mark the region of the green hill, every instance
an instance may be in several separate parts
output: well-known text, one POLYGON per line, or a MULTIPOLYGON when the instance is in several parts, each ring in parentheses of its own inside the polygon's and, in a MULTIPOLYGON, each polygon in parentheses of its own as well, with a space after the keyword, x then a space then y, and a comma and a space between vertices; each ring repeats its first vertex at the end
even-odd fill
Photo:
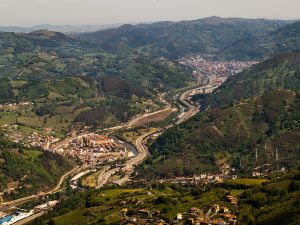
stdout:
POLYGON ((168 61, 140 55, 124 48, 122 54, 114 55, 105 52, 93 44, 59 33, 47 31, 38 31, 27 34, 5 33, 0 33, 0 77, 17 79, 38 80, 44 80, 81 75, 86 75, 92 77, 101 77, 109 75, 119 76, 131 83, 141 85, 147 88, 155 88, 154 84, 159 84, 158 88, 169 88, 177 85, 181 86, 192 79, 184 74, 185 70, 178 65, 174 66, 168 61))
POLYGON ((283 53, 300 50, 300 21, 290 24, 288 24, 266 34, 261 36, 254 35, 250 35, 243 39, 241 39, 229 46, 227 46, 218 53, 220 58, 227 59, 229 58, 247 60, 260 59, 272 57, 278 54, 283 53))
POLYGON ((121 121, 126 121, 136 114, 143 112, 144 108, 151 107, 146 104, 146 100, 152 99, 154 95, 141 86, 132 84, 116 76, 97 77, 92 78, 87 76, 75 76, 43 81, 14 80, 4 79, 0 82, 4 87, 0 92, 2 99, 2 103, 11 102, 31 102, 34 104, 25 109, 21 107, 14 110, 5 110, 7 106, 0 110, 0 124, 16 124, 36 128, 51 128, 67 130, 73 122, 85 122, 90 124, 90 121, 94 121, 93 125, 109 126, 117 123, 121 121), (84 115, 90 115, 90 112, 100 108, 106 115, 98 114, 93 116, 89 116, 89 121, 84 115), (9 121, 5 120, 7 113, 14 117, 13 121, 9 121))
POLYGON ((106 50, 112 52, 118 52, 125 47, 156 56, 163 56, 170 59, 176 59, 187 54, 197 53, 202 54, 218 54, 225 49, 241 40, 245 40, 251 38, 258 38, 263 37, 285 25, 291 23, 291 21, 284 21, 259 19, 255 20, 238 18, 230 18, 211 17, 192 21, 170 22, 164 22, 149 24, 129 25, 125 25, 115 29, 110 29, 97 32, 79 35, 80 38, 86 40, 96 43, 106 50))
POLYGON ((1 135, 0 140, 0 191, 4 193, 2 197, 6 200, 15 199, 24 196, 35 194, 41 191, 48 191, 56 185, 62 175, 72 169, 75 165, 73 162, 63 157, 38 149, 25 147, 21 145, 5 140, 1 135))
POLYGON ((209 108, 188 121, 167 131, 154 142, 150 147, 152 158, 146 162, 141 172, 142 176, 170 177, 195 174, 207 171, 219 171, 220 167, 226 162, 232 165, 242 173, 248 173, 254 166, 254 153, 257 148, 261 155, 261 164, 267 164, 271 160, 274 165, 279 166, 271 156, 275 154, 276 148, 284 158, 280 162, 280 166, 294 167, 299 163, 299 94, 300 86, 299 65, 300 53, 292 53, 280 55, 261 63, 248 70, 230 78, 213 93, 195 98, 199 100, 202 108, 209 108), (243 163, 241 168, 240 163, 242 158, 243 163), (268 148, 264 149, 265 144, 268 148))
POLYGON ((0 33, 0 51, 1 55, 0 60, 0 77, 27 77, 43 79, 53 78, 55 76, 61 76, 74 75, 74 72, 81 73, 85 66, 80 66, 81 61, 89 54, 92 54, 93 45, 81 41, 75 38, 69 37, 64 34, 46 31, 39 31, 27 34, 5 33, 0 33))
POLYGON ((236 100, 239 100, 245 98, 249 98, 252 96, 261 96, 264 92, 279 88, 293 90, 295 91, 300 90, 300 55, 299 51, 294 53, 291 53, 279 55, 271 59, 265 61, 235 76, 231 77, 212 94, 205 96, 199 96, 195 99, 199 98, 203 107, 209 106, 214 107, 227 106, 231 104, 236 100))
POLYGON ((300 127, 300 121, 299 106, 300 95, 292 91, 280 90, 275 90, 266 93, 259 97, 244 100, 237 102, 235 106, 211 109, 200 113, 181 125, 170 129, 164 132, 150 147, 151 158, 147 160, 141 169, 140 176, 147 178, 156 177, 165 177, 190 176, 204 172, 218 172, 224 163, 227 163, 233 167, 240 173, 250 175, 251 169, 255 167, 255 148, 258 150, 259 160, 256 164, 262 165, 271 163, 271 168, 275 169, 283 166, 292 167, 299 165, 300 127), (276 148, 280 158, 279 162, 275 160, 275 154, 276 148), (242 159, 242 165, 239 164, 242 159))
MULTIPOLYGON (((174 222, 177 213, 181 213, 183 217, 181 221, 182 224, 190 224, 190 218, 205 218, 206 213, 215 205, 222 207, 226 207, 229 211, 226 215, 237 215, 238 224, 245 225, 251 224, 256 225, 274 224, 277 225, 292 225, 297 224, 299 220, 300 186, 299 175, 291 174, 279 179, 240 179, 219 184, 208 185, 204 188, 198 185, 181 186, 174 184, 166 184, 148 183, 147 185, 139 184, 139 187, 110 187, 100 190, 84 192, 78 192, 62 201, 55 209, 30 224, 34 225, 49 224, 63 225, 104 224, 102 225, 115 224, 129 224, 134 217, 140 225, 145 221, 155 224, 161 219, 170 224, 174 222), (238 205, 230 204, 226 198, 229 194, 236 196, 238 205), (197 213, 190 212, 191 207, 196 207, 197 213)), ((212 219, 226 218, 222 211, 212 213, 212 219)), ((229 222, 228 216, 224 221, 229 222)))
MULTIPOLYGON (((144 56, 131 51, 124 50, 123 54, 115 55, 106 53, 93 44, 59 33, 42 30, 27 34, 5 33, 0 33, 0 103, 7 103, 28 101, 34 103, 31 109, 25 112, 13 112, 14 121, 21 125, 33 127, 53 127, 66 130, 73 121, 97 124, 102 127, 110 126, 127 120, 137 113, 142 113, 144 109, 154 110, 146 104, 146 100, 151 100, 157 92, 163 91, 188 85, 192 80, 190 70, 167 60, 144 56)), ((6 120, 2 121, 0 116, 0 124, 7 124, 6 120)))

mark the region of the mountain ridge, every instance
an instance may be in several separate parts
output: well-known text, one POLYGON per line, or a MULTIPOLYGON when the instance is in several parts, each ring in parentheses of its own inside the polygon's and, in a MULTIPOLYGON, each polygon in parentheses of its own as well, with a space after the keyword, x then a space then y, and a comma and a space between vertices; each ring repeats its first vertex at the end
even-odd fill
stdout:
POLYGON ((117 27, 121 25, 120 23, 115 23, 117 24, 99 25, 60 25, 44 24, 40 24, 28 27, 22 26, 0 26, 0 32, 8 32, 25 33, 29 33, 38 30, 44 29, 53 31, 57 32, 68 33, 77 33, 92 32, 117 27))
POLYGON ((224 18, 216 17, 209 17, 202 19, 189 21, 171 22, 160 22, 149 24, 126 25, 113 29, 109 29, 102 31, 77 35, 82 39, 96 43, 106 50, 113 52, 118 52, 118 45, 124 45, 131 49, 135 49, 142 52, 148 53, 154 56, 162 56, 171 59, 177 59, 182 56, 193 53, 206 54, 215 54, 238 41, 242 40, 250 36, 260 37, 268 34, 268 33, 292 22, 292 21, 269 20, 263 19, 224 18))

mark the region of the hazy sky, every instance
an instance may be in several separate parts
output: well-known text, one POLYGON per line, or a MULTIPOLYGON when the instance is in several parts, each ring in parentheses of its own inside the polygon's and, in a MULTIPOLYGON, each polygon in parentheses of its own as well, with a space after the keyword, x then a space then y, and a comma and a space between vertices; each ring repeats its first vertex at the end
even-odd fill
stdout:
POLYGON ((65 24, 78 25, 89 24, 93 25, 134 22, 143 22, 167 20, 174 20, 197 19, 214 15, 225 17, 270 18, 283 19, 300 19, 300 0, 0 0, 0 25, 15 25, 26 26, 40 24, 65 24))

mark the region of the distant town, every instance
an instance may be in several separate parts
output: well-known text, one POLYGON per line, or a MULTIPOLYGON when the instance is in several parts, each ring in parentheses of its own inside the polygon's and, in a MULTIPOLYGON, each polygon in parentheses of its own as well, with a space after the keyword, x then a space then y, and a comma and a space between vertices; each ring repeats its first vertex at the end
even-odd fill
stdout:
MULTIPOLYGON (((205 75, 225 78, 236 74, 258 63, 257 61, 216 61, 212 60, 212 56, 208 56, 204 57, 199 55, 197 56, 187 56, 180 59, 179 62, 180 64, 189 66, 195 69, 194 73, 192 74, 197 75, 199 73, 205 75)), ((222 79, 215 81, 218 83, 222 83, 222 79)))

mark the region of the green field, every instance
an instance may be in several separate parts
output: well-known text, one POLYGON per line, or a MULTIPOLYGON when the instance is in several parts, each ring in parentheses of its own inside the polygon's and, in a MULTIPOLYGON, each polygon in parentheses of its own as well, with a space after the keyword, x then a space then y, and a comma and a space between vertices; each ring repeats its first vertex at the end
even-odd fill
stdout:
POLYGON ((212 188, 208 191, 204 192, 200 195, 199 194, 191 195, 188 189, 182 189, 183 193, 167 187, 161 190, 157 189, 148 190, 144 188, 132 189, 114 189, 102 191, 96 195, 94 195, 93 202, 101 205, 100 206, 94 207, 85 207, 81 209, 76 209, 57 217, 53 218, 56 224, 60 225, 67 224, 74 225, 87 223, 87 221, 94 222, 101 218, 105 220, 105 224, 109 224, 112 222, 120 222, 122 218, 121 209, 125 207, 133 210, 137 210, 140 208, 151 208, 151 211, 166 211, 164 216, 169 219, 173 219, 177 213, 188 213, 191 207, 197 207, 207 211, 207 207, 215 203, 226 206, 228 204, 219 200, 222 198, 228 193, 226 189, 222 188, 212 188), (163 196, 165 202, 159 203, 155 203, 157 198, 163 196), (107 211, 102 210, 106 207, 113 207, 107 211))
MULTIPOLYGON (((206 185, 193 185, 185 186, 173 184, 162 184, 151 181, 147 183, 135 183, 133 187, 129 185, 122 188, 115 186, 108 186, 100 190, 89 190, 85 192, 76 192, 68 198, 65 198, 59 207, 57 207, 51 215, 46 215, 35 224, 40 224, 47 225, 52 221, 59 225, 68 224, 68 225, 99 224, 107 225, 114 224, 122 224, 122 221, 130 217, 141 218, 140 209, 153 214, 150 217, 148 213, 146 218, 151 219, 161 219, 171 224, 178 212, 185 216, 182 224, 187 224, 187 218, 203 217, 210 210, 213 205, 217 205, 221 208, 226 206, 231 214, 238 216, 239 223, 243 225, 248 225, 252 220, 251 224, 256 225, 272 224, 281 225, 291 225, 298 224, 293 222, 298 221, 300 208, 295 206, 299 204, 300 196, 300 191, 299 172, 293 170, 293 173, 283 175, 278 181, 278 178, 269 180, 263 179, 239 179, 232 181, 225 182, 206 185), (229 195, 236 196, 235 203, 231 203, 228 199, 229 195), (190 212, 194 206, 199 209, 196 214, 190 212), (286 220, 288 214, 294 215, 286 220), (152 216, 156 212, 160 213, 156 216, 152 216), (288 221, 291 223, 280 223, 283 221, 288 221)), ((222 218, 223 212, 215 213, 215 218, 222 218)))
POLYGON ((269 181, 266 179, 237 179, 235 180, 231 180, 226 182, 229 184, 239 184, 247 186, 260 185, 263 183, 269 181))
POLYGON ((24 153, 34 160, 37 158, 39 158, 37 157, 43 154, 43 152, 41 151, 28 150, 24 153))
POLYGON ((283 189, 287 189, 289 185, 291 182, 291 180, 283 180, 285 181, 281 181, 274 183, 273 183, 266 185, 267 188, 272 189, 280 189, 278 190, 283 189))
POLYGON ((17 118, 15 114, 11 112, 0 112, 0 122, 3 126, 4 124, 8 125, 11 125, 16 123, 16 118, 17 118))
POLYGON ((95 188, 97 184, 97 180, 99 176, 103 171, 103 170, 103 169, 96 172, 89 175, 82 180, 82 182, 81 182, 84 187, 95 188))
MULTIPOLYGON (((89 216, 87 216, 83 215, 87 212, 84 210, 74 210, 76 211, 72 211, 64 215, 53 219, 57 225, 66 225, 64 224, 72 225, 78 225, 78 222, 83 220, 87 222, 89 222, 89 216)), ((91 219, 94 219, 94 217, 91 217, 91 219)))

